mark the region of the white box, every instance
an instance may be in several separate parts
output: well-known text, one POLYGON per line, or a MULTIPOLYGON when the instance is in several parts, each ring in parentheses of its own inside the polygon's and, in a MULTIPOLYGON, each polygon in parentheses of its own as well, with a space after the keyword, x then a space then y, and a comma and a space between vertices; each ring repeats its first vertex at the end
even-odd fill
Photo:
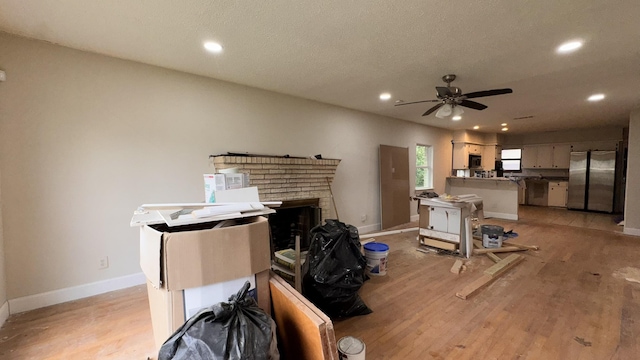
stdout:
POLYGON ((190 318, 202 309, 221 302, 228 302, 229 297, 237 293, 242 287, 247 280, 251 283, 248 294, 257 300, 255 275, 250 276, 236 279, 224 282, 207 285, 195 288, 184 289, 183 293, 184 299, 184 316, 185 320, 190 318))
POLYGON ((219 191, 226 190, 226 181, 225 174, 204 174, 205 196, 205 203, 215 203, 215 191, 219 191))

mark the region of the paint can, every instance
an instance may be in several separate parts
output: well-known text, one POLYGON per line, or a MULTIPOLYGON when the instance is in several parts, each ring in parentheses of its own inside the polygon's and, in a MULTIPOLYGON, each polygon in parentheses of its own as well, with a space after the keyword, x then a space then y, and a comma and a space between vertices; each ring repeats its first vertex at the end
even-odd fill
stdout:
POLYGON ((503 236, 504 234, 504 228, 500 226, 494 225, 481 225, 481 229, 482 237, 483 247, 488 248, 498 248, 502 247, 503 236))
POLYGON ((337 346, 340 360, 365 360, 366 347, 365 343, 361 340, 357 338, 351 336, 342 337, 337 343, 337 346))
POLYGON ((366 269, 368 274, 376 276, 381 276, 386 275, 387 269, 387 264, 389 251, 389 247, 387 244, 375 242, 371 242, 364 245, 365 258, 367 262, 366 269))

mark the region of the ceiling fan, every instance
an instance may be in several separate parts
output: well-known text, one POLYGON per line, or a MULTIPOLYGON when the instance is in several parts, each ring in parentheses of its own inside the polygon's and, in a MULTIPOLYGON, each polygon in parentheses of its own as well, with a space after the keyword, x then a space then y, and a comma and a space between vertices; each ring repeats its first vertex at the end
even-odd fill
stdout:
POLYGON ((445 87, 436 87, 437 94, 436 95, 437 99, 433 100, 427 100, 411 102, 400 102, 394 106, 399 106, 429 102, 441 102, 428 110, 421 116, 426 116, 437 110, 436 117, 443 118, 453 115, 453 117, 460 116, 464 111, 458 106, 471 108, 477 110, 484 110, 488 106, 467 99, 507 94, 514 92, 510 88, 489 90, 473 92, 464 95, 459 88, 450 85, 456 79, 456 75, 449 74, 442 77, 442 80, 448 85, 445 87))

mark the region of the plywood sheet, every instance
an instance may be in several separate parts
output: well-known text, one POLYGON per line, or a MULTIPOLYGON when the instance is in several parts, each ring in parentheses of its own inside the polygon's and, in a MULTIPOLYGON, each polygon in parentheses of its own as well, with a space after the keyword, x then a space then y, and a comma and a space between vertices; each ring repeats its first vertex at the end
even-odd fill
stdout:
POLYGON ((295 297, 317 315, 322 320, 325 322, 326 335, 322 338, 324 358, 328 360, 333 359, 337 360, 339 358, 332 320, 323 312, 301 294, 294 289, 291 285, 279 276, 272 272, 272 278, 279 282, 284 288, 290 291, 291 295, 295 297))
POLYGON ((283 357, 287 359, 314 360, 325 360, 323 345, 323 339, 326 335, 326 325, 324 321, 295 296, 277 280, 272 278, 269 282, 273 307, 273 317, 276 321, 278 338, 283 357))

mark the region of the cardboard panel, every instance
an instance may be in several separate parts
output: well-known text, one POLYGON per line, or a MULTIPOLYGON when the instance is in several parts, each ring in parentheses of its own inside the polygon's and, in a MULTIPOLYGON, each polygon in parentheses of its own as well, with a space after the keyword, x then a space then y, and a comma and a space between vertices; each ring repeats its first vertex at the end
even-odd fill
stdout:
POLYGON ((263 217, 256 217, 252 223, 223 228, 194 231, 184 231, 164 234, 164 275, 166 288, 170 290, 178 290, 226 281, 254 274, 270 268, 270 254, 269 231, 267 219, 263 217))
POLYGON ((409 167, 409 153, 408 148, 404 148, 384 145, 380 145, 379 153, 380 169, 381 198, 382 228, 385 229, 410 222, 410 194, 409 167))

